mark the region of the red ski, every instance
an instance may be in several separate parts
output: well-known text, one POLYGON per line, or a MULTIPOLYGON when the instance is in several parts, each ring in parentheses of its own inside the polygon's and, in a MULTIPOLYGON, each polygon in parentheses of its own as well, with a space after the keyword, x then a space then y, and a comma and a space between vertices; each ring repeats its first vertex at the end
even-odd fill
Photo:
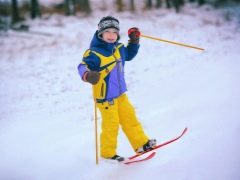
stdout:
POLYGON ((144 154, 148 153, 157 149, 165 146, 176 141, 182 137, 187 131, 187 129, 188 131, 187 126, 180 135, 175 138, 172 139, 156 146, 156 147, 151 150, 144 152, 140 154, 137 154, 133 156, 129 157, 127 162, 124 162, 124 164, 129 164, 145 161, 150 159, 154 157, 156 153, 157 152, 153 152, 151 153, 146 157, 142 159, 133 160, 136 158, 143 155, 144 154))
POLYGON ((151 152, 148 156, 142 159, 130 160, 129 162, 128 160, 124 162, 123 163, 127 165, 128 165, 139 162, 145 161, 151 159, 155 156, 156 152, 151 152))

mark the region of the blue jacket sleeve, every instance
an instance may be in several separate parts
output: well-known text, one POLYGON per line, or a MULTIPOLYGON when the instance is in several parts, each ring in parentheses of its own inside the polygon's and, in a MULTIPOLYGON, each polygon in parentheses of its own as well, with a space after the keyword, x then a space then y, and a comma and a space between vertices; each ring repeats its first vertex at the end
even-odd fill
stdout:
POLYGON ((141 45, 137 44, 128 43, 128 44, 125 51, 126 55, 126 61, 130 61, 131 60, 135 57, 138 52, 140 46, 141 45))
POLYGON ((82 79, 85 72, 90 71, 99 71, 100 65, 100 59, 93 53, 89 50, 87 50, 84 54, 82 61, 78 66, 78 70, 79 74, 81 77, 82 79))

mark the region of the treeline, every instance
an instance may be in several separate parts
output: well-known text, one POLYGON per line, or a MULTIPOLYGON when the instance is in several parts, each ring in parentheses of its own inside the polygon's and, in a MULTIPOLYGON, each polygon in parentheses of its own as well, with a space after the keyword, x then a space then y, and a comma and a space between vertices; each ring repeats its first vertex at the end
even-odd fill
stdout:
MULTIPOLYGON (((76 13, 81 12, 86 13, 87 15, 91 14, 93 10, 91 6, 92 0, 62 0, 62 2, 52 7, 46 7, 40 4, 39 0, 17 1, 19 0, 0 0, 0 30, 9 25, 10 24, 14 24, 24 20, 27 14, 32 18, 40 18, 43 14, 48 13, 55 13, 64 14, 68 16, 71 15, 76 15, 76 13)), ((211 4, 216 7, 220 6, 230 1, 230 0, 141 0, 145 2, 141 8, 142 11, 154 9, 167 8, 174 8, 177 13, 181 11, 181 7, 183 7, 185 3, 191 2, 195 2, 200 6, 206 4, 206 3, 211 4)), ((139 0, 115 0, 111 6, 111 7, 115 8, 116 11, 121 12, 126 11, 130 11, 134 13, 136 11, 137 3, 139 3, 139 0)), ((106 5, 108 3, 107 0, 100 0, 98 1, 101 6, 100 10, 107 10, 106 5)), ((231 0, 231 1, 240 2, 240 0, 231 0)))

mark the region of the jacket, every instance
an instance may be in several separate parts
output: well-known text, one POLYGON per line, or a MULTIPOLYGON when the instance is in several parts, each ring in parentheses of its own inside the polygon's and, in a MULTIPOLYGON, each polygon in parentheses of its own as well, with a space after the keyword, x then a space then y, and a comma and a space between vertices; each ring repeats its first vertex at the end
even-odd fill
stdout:
POLYGON ((79 75, 83 78, 84 73, 87 71, 96 71, 100 73, 100 78, 99 82, 95 85, 93 85, 93 95, 96 100, 104 101, 119 97, 122 94, 127 91, 127 89, 124 74, 124 70, 125 62, 133 59, 136 55, 140 46, 139 44, 128 43, 127 47, 117 41, 114 43, 108 43, 104 41, 98 37, 96 32, 91 42, 89 49, 85 51, 82 61, 79 65, 78 68, 79 75))

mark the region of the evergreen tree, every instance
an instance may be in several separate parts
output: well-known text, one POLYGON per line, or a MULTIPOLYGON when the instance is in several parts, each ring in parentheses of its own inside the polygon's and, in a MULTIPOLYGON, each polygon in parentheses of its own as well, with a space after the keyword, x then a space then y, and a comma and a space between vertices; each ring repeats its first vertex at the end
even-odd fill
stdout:
POLYGON ((13 24, 20 21, 20 19, 18 7, 18 1, 16 0, 12 0, 12 6, 11 7, 12 11, 11 9, 12 15, 12 22, 13 24))
MULTIPOLYGON (((11 22, 10 16, 11 18, 11 6, 10 2, 9 2, 6 0, 4 1, 0 1, 0 33, 3 29, 3 31, 7 31, 9 27, 9 25, 11 24, 10 20, 11 22)), ((0 35, 1 37, 1 32, 0 35)))
POLYGON ((184 0, 166 0, 167 6, 167 8, 171 8, 172 5, 175 9, 177 13, 178 11, 179 13, 181 6, 185 5, 184 4, 184 0))
POLYGON ((144 6, 148 9, 151 9, 153 5, 152 2, 152 0, 146 0, 146 5, 144 6))
POLYGON ((79 7, 80 11, 87 13, 88 14, 92 13, 91 12, 90 1, 88 0, 78 0, 78 2, 80 9, 79 7))
POLYGON ((162 5, 162 1, 160 0, 156 0, 156 8, 160 8, 162 5))
POLYGON ((31 18, 33 18, 33 19, 37 17, 41 17, 41 13, 38 0, 31 0, 31 18))
POLYGON ((67 15, 74 15, 76 12, 76 1, 74 0, 66 0, 64 1, 65 13, 67 15))

